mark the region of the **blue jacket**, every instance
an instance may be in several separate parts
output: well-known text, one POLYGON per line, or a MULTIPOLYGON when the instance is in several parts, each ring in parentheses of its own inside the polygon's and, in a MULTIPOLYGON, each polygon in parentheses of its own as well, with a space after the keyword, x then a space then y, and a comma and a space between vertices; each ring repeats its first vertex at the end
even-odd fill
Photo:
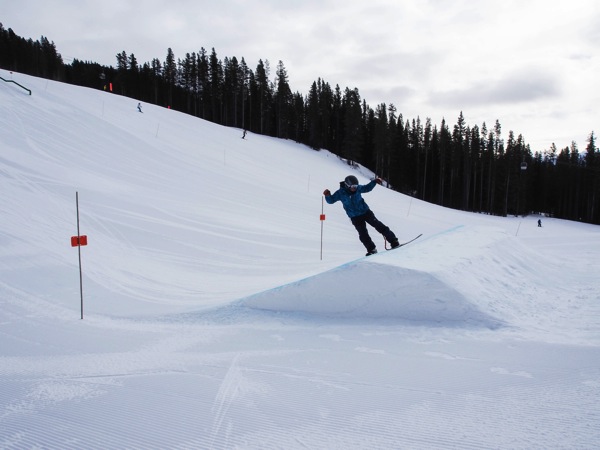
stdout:
POLYGON ((346 187, 344 182, 340 182, 340 188, 333 194, 325 197, 328 204, 332 204, 338 201, 341 201, 348 216, 351 218, 362 215, 367 213, 370 209, 362 197, 362 193, 370 192, 376 186, 376 181, 374 180, 365 185, 358 185, 357 190, 353 193, 350 189, 346 187))

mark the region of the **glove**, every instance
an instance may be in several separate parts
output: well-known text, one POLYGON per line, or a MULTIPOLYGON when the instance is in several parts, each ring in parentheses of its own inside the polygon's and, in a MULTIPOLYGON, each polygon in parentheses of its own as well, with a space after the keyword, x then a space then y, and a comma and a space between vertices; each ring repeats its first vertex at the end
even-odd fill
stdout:
POLYGON ((326 189, 323 193, 324 196, 330 196, 331 194, 330 190, 328 189, 326 189))
POLYGON ((380 177, 376 177, 375 180, 377 184, 381 185, 382 183, 382 179, 380 177))

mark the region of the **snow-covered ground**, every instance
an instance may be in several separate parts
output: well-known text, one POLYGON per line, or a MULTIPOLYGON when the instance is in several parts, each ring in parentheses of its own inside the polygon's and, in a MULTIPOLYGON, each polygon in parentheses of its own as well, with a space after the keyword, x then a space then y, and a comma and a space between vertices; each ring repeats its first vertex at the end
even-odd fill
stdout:
POLYGON ((421 239, 393 252, 383 252, 383 237, 372 231, 381 253, 368 258, 340 204, 326 205, 321 260, 322 190, 333 189, 350 172, 366 183, 372 173, 352 169, 326 151, 317 152, 293 143, 225 128, 164 108, 145 104, 141 115, 131 99, 0 70, 1 77, 16 80, 33 91, 31 96, 13 83, 0 83, 0 449, 257 449, 597 448, 600 438, 600 279, 597 268, 600 245, 600 227, 545 218, 540 229, 536 217, 502 218, 448 210, 378 187, 364 197, 376 214, 405 241, 423 232, 421 239), (70 245, 70 237, 77 234, 76 191, 79 195, 81 232, 90 244, 82 248, 84 319, 80 319, 78 250, 70 245))

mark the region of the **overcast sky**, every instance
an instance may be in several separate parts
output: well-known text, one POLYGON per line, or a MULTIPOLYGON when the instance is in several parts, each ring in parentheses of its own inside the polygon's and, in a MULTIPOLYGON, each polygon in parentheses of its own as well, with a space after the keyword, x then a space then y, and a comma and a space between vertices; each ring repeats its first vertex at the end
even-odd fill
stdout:
POLYGON ((140 64, 157 58, 164 62, 169 47, 178 59, 203 47, 209 52, 214 48, 219 58, 243 57, 250 68, 254 71, 259 59, 270 62, 272 80, 279 60, 284 62, 292 91, 307 94, 312 83, 320 77, 333 86, 358 88, 362 98, 374 109, 379 103, 394 104, 405 119, 428 118, 439 128, 442 118, 453 127, 461 111, 469 126, 486 124, 490 130, 499 119, 505 140, 509 131, 522 135, 534 152, 548 149, 553 142, 561 149, 575 141, 582 153, 592 130, 597 137, 600 132, 600 2, 596 0, 305 0, 169 0, 23 0, 12 2, 2 0, 0 22, 20 36, 37 40, 43 35, 53 42, 67 64, 74 58, 115 66, 117 52, 133 53, 140 64))

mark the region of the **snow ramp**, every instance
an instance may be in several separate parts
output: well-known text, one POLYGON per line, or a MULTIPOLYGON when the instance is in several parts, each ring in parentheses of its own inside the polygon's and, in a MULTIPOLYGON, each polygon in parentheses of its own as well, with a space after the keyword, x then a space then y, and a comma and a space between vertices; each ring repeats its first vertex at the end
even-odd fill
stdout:
POLYGON ((551 297, 544 289, 549 270, 536 254, 503 229, 490 227, 458 227, 427 237, 400 249, 358 259, 322 273, 241 299, 240 304, 251 309, 285 312, 292 312, 331 318, 388 320, 449 327, 481 327, 493 329, 502 326, 518 325, 520 318, 538 314, 544 300, 551 297))

